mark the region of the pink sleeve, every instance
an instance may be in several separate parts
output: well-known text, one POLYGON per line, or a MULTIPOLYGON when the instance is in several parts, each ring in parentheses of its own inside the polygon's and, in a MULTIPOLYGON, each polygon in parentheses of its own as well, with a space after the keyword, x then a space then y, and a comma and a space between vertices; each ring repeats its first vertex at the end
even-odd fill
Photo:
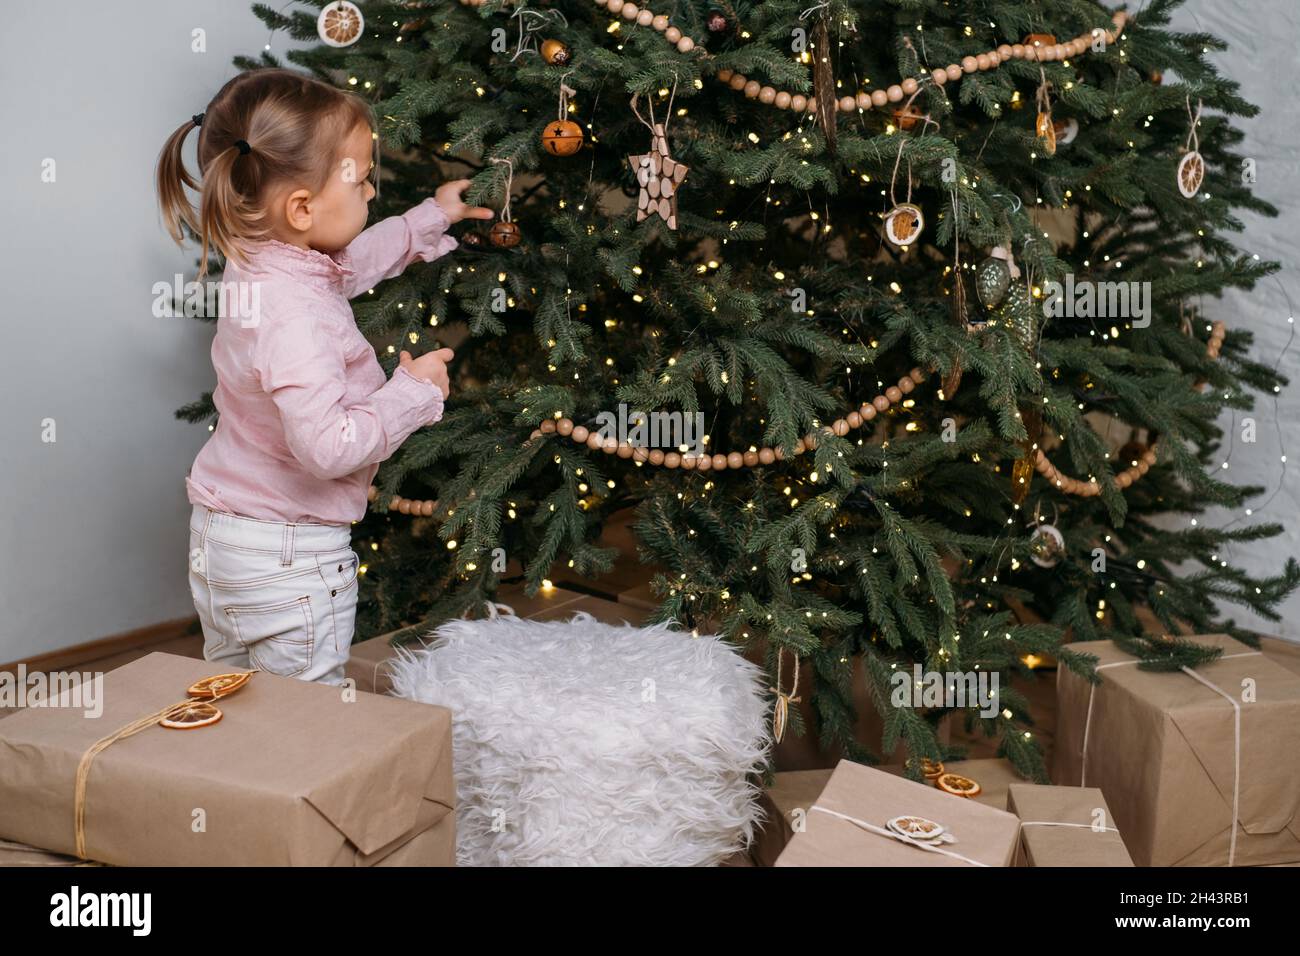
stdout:
POLYGON ((385 461, 412 432, 443 417, 444 396, 438 387, 398 367, 389 381, 363 400, 351 406, 345 405, 346 374, 342 340, 310 315, 293 315, 264 323, 258 335, 253 365, 264 389, 278 408, 288 448, 312 475, 325 481, 346 476, 365 466, 385 461))
POLYGON ((447 254, 459 246, 457 241, 447 234, 449 223, 445 212, 435 199, 431 197, 400 215, 387 218, 362 232, 336 259, 353 272, 345 287, 345 297, 353 298, 383 280, 396 276, 416 260, 428 262, 447 254))

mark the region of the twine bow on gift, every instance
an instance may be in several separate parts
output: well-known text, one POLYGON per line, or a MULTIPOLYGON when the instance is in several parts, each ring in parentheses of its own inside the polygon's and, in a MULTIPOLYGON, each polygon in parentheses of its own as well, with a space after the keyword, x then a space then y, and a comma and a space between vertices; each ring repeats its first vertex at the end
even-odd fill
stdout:
POLYGON ((95 757, 113 744, 137 734, 162 721, 178 718, 192 711, 196 704, 221 698, 241 688, 247 681, 237 681, 225 689, 218 682, 228 674, 215 678, 208 678, 191 686, 190 691, 193 695, 133 721, 93 743, 82 756, 76 769, 74 793, 75 856, 86 860, 86 792, 89 773, 95 757), (206 694, 195 690, 201 687, 208 687, 206 694))
MULTIPOLYGON (((1180 670, 1221 696, 1232 705, 1234 718, 1234 751, 1232 812, 1227 867, 1235 865, 1235 853, 1239 823, 1240 805, 1241 731, 1241 705, 1235 698, 1201 675, 1183 665, 1180 670)), ((1086 786, 1088 747, 1096 685, 1091 683, 1084 727, 1080 772, 1080 787, 1086 786)), ((1096 670, 1139 664, 1140 660, 1129 660, 1097 665, 1096 670)), ((1222 655, 1214 660, 1222 660, 1261 655, 1259 650, 1239 653, 1222 655)))
POLYGON ((988 867, 988 864, 957 853, 891 830, 877 826, 855 817, 815 804, 810 809, 845 820, 867 832, 886 837, 918 848, 928 852, 941 854, 975 867, 988 867))

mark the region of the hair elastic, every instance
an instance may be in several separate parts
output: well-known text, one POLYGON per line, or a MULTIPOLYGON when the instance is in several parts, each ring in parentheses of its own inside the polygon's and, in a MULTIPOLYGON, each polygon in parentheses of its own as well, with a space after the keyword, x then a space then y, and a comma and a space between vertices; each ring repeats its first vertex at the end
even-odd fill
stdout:
POLYGON ((251 147, 247 141, 241 139, 235 141, 234 145, 238 148, 241 155, 248 155, 251 151, 251 147))
POLYGON ((201 112, 192 116, 192 121, 195 127, 201 127, 203 119, 204 119, 205 113, 201 112))

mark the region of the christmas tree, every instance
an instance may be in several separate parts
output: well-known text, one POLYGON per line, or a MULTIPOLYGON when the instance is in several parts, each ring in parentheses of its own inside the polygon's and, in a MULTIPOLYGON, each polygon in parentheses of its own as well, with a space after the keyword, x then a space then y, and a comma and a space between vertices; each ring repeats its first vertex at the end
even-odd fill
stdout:
POLYGON ((1237 603, 1266 618, 1300 579, 1294 559, 1273 578, 1255 579, 1227 560, 1230 548, 1282 530, 1248 517, 1219 530, 1195 519, 1210 507, 1244 510, 1260 491, 1221 481, 1218 416, 1284 384, 1250 354, 1250 333, 1215 314, 1215 296, 1226 287, 1249 288, 1277 267, 1234 248, 1238 209, 1274 212, 1251 193, 1231 118, 1255 112, 1205 59, 1220 41, 1169 29, 1170 1, 1154 0, 1132 18, 1085 0, 739 0, 427 1, 254 8, 279 35, 317 42, 320 8, 334 14, 328 42, 238 62, 248 69, 290 61, 372 101, 383 155, 374 219, 404 211, 448 178, 472 177, 469 200, 502 210, 492 230, 471 223, 455 253, 382 284, 353 304, 390 371, 399 351, 455 345, 454 390, 444 421, 413 436, 380 471, 372 514, 353 531, 367 558, 361 632, 479 612, 502 583, 502 557, 516 560, 530 592, 560 570, 597 581, 613 557, 598 536, 613 512, 634 506, 640 556, 668 570, 654 578, 660 615, 758 647, 787 682, 795 659, 813 671, 817 728, 797 726, 865 761, 903 740, 912 754, 941 757, 934 727, 952 708, 889 707, 890 675, 900 670, 999 673, 1002 709, 992 717, 963 711, 1024 772, 1042 777, 1029 707, 1008 684, 1033 654, 1088 673, 1087 640, 1111 638, 1168 668, 1206 659, 1196 642, 1153 634, 1147 608, 1170 635, 1225 631, 1256 645, 1220 608, 1237 603), (856 657, 885 721, 884 740, 853 740, 849 680, 856 657))

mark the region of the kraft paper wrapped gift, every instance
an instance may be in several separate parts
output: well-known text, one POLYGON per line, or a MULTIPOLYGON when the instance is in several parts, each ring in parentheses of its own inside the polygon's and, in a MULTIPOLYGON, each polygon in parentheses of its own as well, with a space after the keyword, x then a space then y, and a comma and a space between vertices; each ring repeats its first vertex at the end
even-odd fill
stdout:
POLYGON ((1012 865, 1020 825, 1015 815, 844 759, 836 766, 824 790, 806 813, 803 832, 795 832, 774 865, 778 866, 984 866, 1003 867, 1012 865), (889 819, 902 816, 921 817, 942 825, 956 838, 954 842, 921 847, 892 833, 887 826, 889 819))
MULTIPOLYGON (((356 854, 350 864, 359 867, 442 867, 455 865, 455 814, 447 814, 437 823, 393 849, 367 856, 356 854)), ((84 861, 70 855, 51 853, 29 845, 0 841, 0 867, 41 866, 83 867, 105 865, 92 861, 84 861)))
MULTIPOLYGON (((225 716, 211 726, 177 731, 155 726, 109 745, 95 756, 86 779, 84 810, 85 858, 115 865, 289 865, 364 866, 376 864, 401 848, 410 853, 443 843, 448 866, 455 860, 446 830, 411 849, 409 842, 455 814, 449 710, 360 692, 347 699, 341 689, 258 672, 241 690, 216 702, 225 716)), ((0 839, 75 855, 74 793, 78 764, 92 745, 136 720, 183 699, 193 682, 224 670, 211 662, 155 653, 95 678, 103 715, 93 719, 71 706, 29 708, 0 721, 0 839)))
POLYGON ((1137 661, 1110 642, 1091 642, 1074 647, 1098 657, 1101 684, 1095 686, 1064 668, 1058 670, 1057 689, 1059 709, 1053 782, 1101 788, 1135 864, 1142 866, 1257 865, 1300 861, 1300 676, 1226 635, 1198 635, 1187 638, 1199 644, 1222 648, 1222 658, 1191 671, 1159 672, 1138 668, 1137 661))
POLYGON ((773 866, 798 826, 802 827, 808 811, 825 788, 832 774, 832 770, 801 770, 775 773, 772 786, 765 789, 759 797, 759 804, 763 812, 763 819, 750 850, 751 855, 758 866, 773 866))
POLYGON ((1132 867, 1133 863, 1100 790, 1089 787, 1066 787, 1013 783, 1007 788, 1006 807, 1021 820, 1021 837, 1015 865, 1037 867, 1132 867))

